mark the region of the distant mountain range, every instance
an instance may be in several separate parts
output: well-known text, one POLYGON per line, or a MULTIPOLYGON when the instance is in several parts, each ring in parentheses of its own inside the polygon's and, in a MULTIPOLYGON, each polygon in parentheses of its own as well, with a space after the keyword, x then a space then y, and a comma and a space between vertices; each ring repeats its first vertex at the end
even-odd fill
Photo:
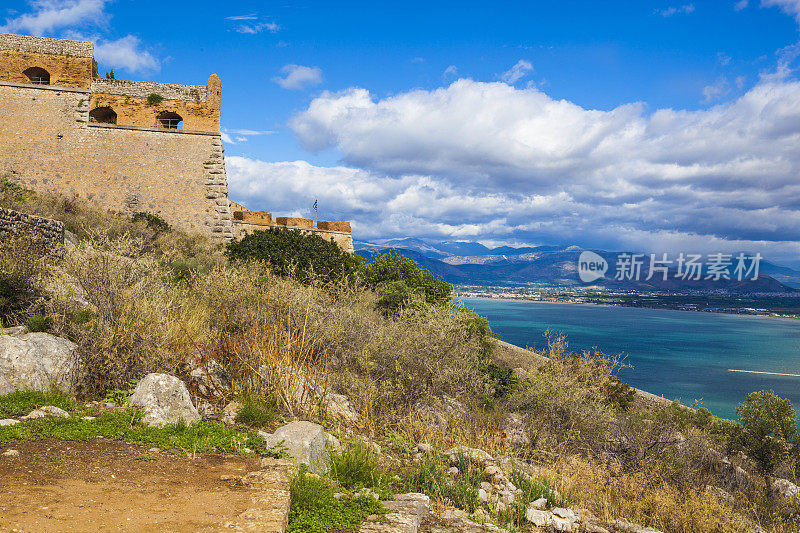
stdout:
MULTIPOLYGON (((449 241, 437 243, 415 238, 393 239, 379 244, 355 241, 355 252, 368 259, 375 252, 384 252, 394 249, 450 283, 457 284, 498 285, 517 285, 529 283, 539 283, 552 286, 574 287, 588 285, 581 282, 578 276, 578 259, 583 249, 576 246, 543 246, 514 248, 509 246, 489 248, 479 243, 463 241, 449 241)), ((708 291, 721 290, 736 294, 797 292, 800 287, 800 271, 764 261, 760 261, 760 272, 758 280, 709 280, 703 279, 692 281, 675 279, 672 269, 665 282, 660 275, 650 280, 645 280, 649 267, 649 255, 645 254, 642 275, 639 279, 619 281, 614 279, 613 267, 606 277, 590 284, 618 290, 683 290, 708 291)), ((612 266, 621 252, 593 250, 612 266)))

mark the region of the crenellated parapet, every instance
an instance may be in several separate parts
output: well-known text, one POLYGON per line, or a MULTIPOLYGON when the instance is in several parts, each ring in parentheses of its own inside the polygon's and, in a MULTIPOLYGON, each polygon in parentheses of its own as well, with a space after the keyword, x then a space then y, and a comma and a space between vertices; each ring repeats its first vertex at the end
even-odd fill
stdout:
POLYGON ((350 222, 318 221, 315 228, 313 219, 294 217, 281 217, 273 218, 272 213, 251 211, 240 204, 230 203, 233 214, 234 231, 236 238, 240 238, 249 232, 263 230, 272 227, 281 227, 317 235, 334 242, 345 251, 353 253, 354 251, 350 222))

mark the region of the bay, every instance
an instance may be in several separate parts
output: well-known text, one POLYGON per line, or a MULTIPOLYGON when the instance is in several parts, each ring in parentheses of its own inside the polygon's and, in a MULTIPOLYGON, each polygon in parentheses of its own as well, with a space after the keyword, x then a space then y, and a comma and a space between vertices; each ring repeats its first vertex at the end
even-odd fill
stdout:
POLYGON ((462 299, 465 305, 488 319, 493 331, 512 344, 544 350, 548 345, 544 333, 548 330, 564 334, 571 350, 581 351, 596 348, 609 355, 619 355, 630 368, 620 369, 619 378, 635 387, 690 405, 701 405, 719 417, 736 419, 736 406, 753 390, 770 390, 792 401, 796 409, 800 409, 800 377, 796 377, 730 372, 729 369, 796 374, 800 374, 800 320, 656 309, 484 299, 462 299))

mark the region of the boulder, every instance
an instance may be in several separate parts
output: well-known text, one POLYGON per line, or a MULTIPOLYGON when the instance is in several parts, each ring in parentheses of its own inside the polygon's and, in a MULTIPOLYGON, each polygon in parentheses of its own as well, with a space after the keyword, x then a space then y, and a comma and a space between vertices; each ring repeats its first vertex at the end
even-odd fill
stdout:
POLYGON ((544 510, 540 510, 530 507, 526 509, 525 517, 527 521, 538 527, 547 527, 553 524, 553 516, 551 512, 544 510))
POLYGON ((231 379, 229 374, 221 364, 211 359, 206 365, 198 364, 190 371, 190 380, 192 385, 196 388, 200 395, 209 398, 218 398, 223 397, 231 390, 231 379))
POLYGON ((612 521, 612 526, 614 531, 626 533, 663 533, 653 528, 641 526, 622 519, 612 521))
POLYGON ((456 421, 465 415, 466 410, 461 402, 447 395, 441 397, 432 399, 426 402, 419 402, 413 407, 419 417, 440 431, 445 431, 448 427, 450 421, 456 421))
POLYGON ((45 333, 37 332, 24 334, 0 335, 0 394, 6 394, 15 390, 22 389, 48 390, 53 388, 63 390, 70 390, 74 383, 74 374, 76 359, 74 355, 76 345, 68 340, 45 333))
POLYGON ((138 384, 129 400, 130 404, 141 408, 144 412, 143 422, 149 426, 159 427, 182 420, 189 424, 200 420, 200 415, 192 403, 187 388, 181 380, 173 376, 166 374, 151 373, 144 377, 138 384))
POLYGON ((517 413, 509 413, 506 417, 502 430, 506 440, 512 447, 525 447, 530 445, 530 439, 526 430, 523 416, 517 413))
POLYGON ((465 458, 474 463, 484 465, 492 461, 492 456, 483 450, 461 446, 456 446, 444 452, 444 455, 448 457, 452 465, 456 465, 461 457, 465 458))
POLYGON ((772 488, 775 493, 785 498, 793 499, 800 497, 800 492, 795 484, 785 479, 777 478, 772 483, 772 488))
POLYGON ((57 407, 53 406, 43 406, 32 411, 27 415, 21 418, 26 420, 31 419, 50 417, 53 418, 68 418, 69 414, 65 411, 57 407))
POLYGON ((295 421, 279 428, 272 434, 260 432, 268 447, 276 447, 280 445, 293 457, 299 462, 308 466, 310 471, 314 473, 324 473, 328 471, 330 464, 330 457, 326 445, 328 438, 322 426, 308 421, 295 421))
POLYGON ((531 507, 534 509, 539 510, 545 510, 547 507, 547 499, 543 497, 541 497, 531 503, 531 507))
POLYGON ((230 425, 234 425, 237 417, 243 406, 239 402, 235 401, 231 401, 224 407, 223 412, 223 423, 230 425))
POLYGON ((359 416, 353 408, 347 396, 333 393, 327 393, 325 396, 323 401, 327 410, 328 414, 335 418, 341 419, 346 422, 356 422, 359 420, 359 416))

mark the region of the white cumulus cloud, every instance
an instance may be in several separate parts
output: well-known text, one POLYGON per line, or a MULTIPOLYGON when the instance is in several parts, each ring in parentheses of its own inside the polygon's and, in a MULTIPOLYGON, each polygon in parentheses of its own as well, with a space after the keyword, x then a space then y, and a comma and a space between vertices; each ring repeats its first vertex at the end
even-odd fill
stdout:
POLYGON ((800 22, 800 0, 761 0, 761 7, 778 7, 785 13, 795 17, 799 24, 800 22))
POLYGON ((33 12, 23 14, 16 17, 7 19, 4 25, 0 26, 0 32, 25 33, 40 36, 63 28, 90 25, 104 25, 110 17, 104 11, 109 0, 33 0, 29 2, 33 12))
POLYGON ((123 68, 134 73, 152 72, 160 70, 160 61, 144 48, 140 39, 132 34, 113 41, 97 40, 95 47, 95 57, 100 64, 113 68, 123 68))
POLYGON ((283 88, 293 90, 301 90, 310 85, 315 85, 322 82, 322 70, 317 67, 310 67, 293 64, 287 64, 280 71, 285 75, 282 77, 274 77, 273 81, 283 88))
MULTIPOLYGON (((800 81, 767 77, 735 100, 702 110, 659 109, 649 112, 639 102, 604 111, 584 108, 568 101, 555 99, 536 88, 517 88, 502 82, 487 83, 463 79, 436 90, 415 90, 380 99, 361 88, 322 93, 289 123, 304 147, 314 150, 336 149, 345 166, 336 171, 356 188, 345 192, 357 200, 370 181, 391 193, 382 201, 364 201, 361 207, 341 203, 340 210, 362 224, 386 211, 388 218, 379 228, 363 229, 402 235, 411 226, 420 234, 444 237, 466 236, 534 242, 571 242, 577 235, 593 246, 638 246, 657 251, 659 243, 705 243, 723 249, 762 249, 786 255, 800 250, 800 150, 800 81), (367 216, 358 218, 368 204, 367 216)), ((318 178, 297 178, 311 188, 318 178)), ((311 175, 327 171, 303 169, 311 175)))

